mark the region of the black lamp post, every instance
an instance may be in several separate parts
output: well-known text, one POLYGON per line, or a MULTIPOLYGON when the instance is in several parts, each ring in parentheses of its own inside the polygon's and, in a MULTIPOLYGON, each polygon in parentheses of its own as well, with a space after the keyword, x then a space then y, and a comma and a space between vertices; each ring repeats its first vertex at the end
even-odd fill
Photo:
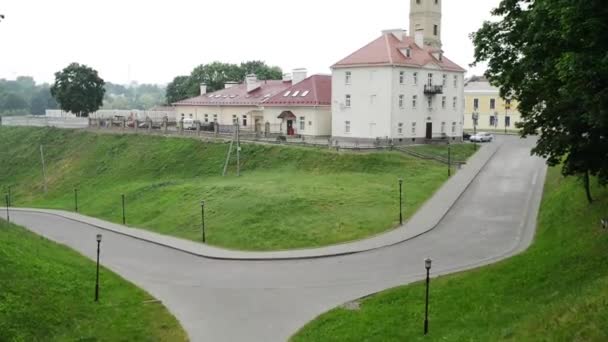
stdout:
POLYGON ((6 205, 6 210, 7 222, 10 223, 9 205, 10 204, 9 199, 9 195, 7 194, 5 195, 6 205))
POLYGON ((12 191, 10 184, 8 187, 8 205, 6 206, 11 206, 12 204, 12 194, 11 189, 12 191))
POLYGON ((99 270, 100 250, 100 244, 102 240, 102 236, 101 234, 97 234, 96 238, 97 244, 97 261, 96 276, 95 295, 95 302, 98 302, 99 296, 99 270))
POLYGON ((121 195, 122 201, 122 220, 124 226, 126 223, 125 205, 125 195, 123 194, 121 195))
POLYGON ((74 196, 75 208, 75 212, 78 212, 78 191, 75 187, 74 192, 74 196))
POLYGON ((399 208, 400 214, 399 212, 400 225, 403 225, 403 189, 402 191, 403 185, 403 178, 399 178, 399 208))
POLYGON ((425 258, 426 278, 426 291, 425 312, 424 331, 424 335, 428 335, 428 317, 429 295, 430 275, 430 271, 432 262, 432 258, 427 258, 426 260, 425 258))
POLYGON ((201 217, 202 235, 202 242, 205 243, 206 243, 205 229, 205 213, 204 209, 205 205, 205 201, 202 200, 201 203, 201 217))
POLYGON ((451 177, 451 145, 448 141, 448 177, 451 177))

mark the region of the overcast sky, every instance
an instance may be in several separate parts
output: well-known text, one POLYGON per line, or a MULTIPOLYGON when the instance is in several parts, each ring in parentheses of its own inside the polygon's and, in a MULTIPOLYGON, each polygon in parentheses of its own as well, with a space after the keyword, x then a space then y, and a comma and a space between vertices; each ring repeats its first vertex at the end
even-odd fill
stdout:
MULTIPOLYGON (((169 83, 176 75, 186 75, 197 65, 214 61, 237 63, 246 60, 261 60, 289 71, 294 68, 305 67, 312 73, 330 73, 330 66, 379 36, 381 30, 393 28, 409 28, 409 0, 338 1, 324 0, 291 1, 267 0, 171 0, 94 0, 0 0, 0 13, 7 17, 0 24, 0 78, 12 79, 20 75, 32 76, 39 82, 53 82, 55 72, 73 62, 83 63, 95 68, 106 81, 125 84, 134 81, 141 83, 169 83)), ((443 43, 446 56, 470 71, 469 75, 483 73, 483 66, 472 69, 468 66, 473 61, 473 47, 468 35, 480 27, 484 20, 490 19, 489 11, 501 0, 443 0, 443 43)))

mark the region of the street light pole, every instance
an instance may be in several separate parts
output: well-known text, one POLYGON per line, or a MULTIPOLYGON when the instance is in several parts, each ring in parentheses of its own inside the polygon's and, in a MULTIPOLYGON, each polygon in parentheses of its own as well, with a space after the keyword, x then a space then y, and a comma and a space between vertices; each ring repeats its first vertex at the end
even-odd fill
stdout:
POLYGON ((96 238, 97 244, 97 262, 96 275, 95 296, 95 302, 98 302, 99 298, 99 278, 100 250, 100 244, 102 240, 102 236, 101 234, 97 234, 96 238))
POLYGON ((400 225, 403 225, 403 193, 402 189, 403 185, 403 178, 399 178, 399 210, 400 212, 399 217, 400 221, 400 225))
POLYGON ((125 206, 125 195, 123 194, 121 195, 122 201, 122 219, 123 225, 126 225, 126 221, 125 206))
POLYGON ((202 242, 205 243, 206 243, 205 229, 205 213, 204 209, 205 205, 205 201, 201 201, 201 218, 202 236, 202 242))
POLYGON ((78 212, 78 191, 75 187, 74 192, 75 209, 75 212, 78 212))
POLYGON ((9 195, 7 194, 5 195, 6 203, 6 210, 7 222, 10 223, 10 217, 9 208, 10 204, 9 195))
POLYGON ((8 205, 6 206, 11 206, 12 204, 12 194, 11 189, 12 191, 10 184, 8 187, 8 205))
POLYGON ((448 141, 448 177, 451 177, 451 145, 448 141))
POLYGON ((424 331, 424 335, 428 334, 429 327, 428 320, 429 295, 430 277, 430 271, 432 262, 432 258, 428 258, 425 260, 426 276, 426 291, 425 312, 424 331))

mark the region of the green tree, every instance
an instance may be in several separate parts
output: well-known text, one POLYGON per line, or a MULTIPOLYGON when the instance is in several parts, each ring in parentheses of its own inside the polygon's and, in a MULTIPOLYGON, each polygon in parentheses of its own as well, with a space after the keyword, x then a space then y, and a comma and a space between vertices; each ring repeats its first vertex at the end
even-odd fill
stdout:
POLYGON ((188 86, 189 88, 190 76, 176 76, 172 82, 167 85, 166 92, 166 101, 168 105, 185 99, 189 97, 188 86))
POLYGON ((51 88, 51 93, 60 105, 62 110, 74 113, 78 116, 88 117, 89 113, 97 111, 102 105, 105 92, 105 81, 99 77, 97 71, 85 65, 81 65, 77 63, 73 63, 61 71, 55 74, 56 79, 54 84, 51 88))
POLYGON ((50 90, 47 85, 47 87, 43 87, 39 88, 33 96, 31 101, 30 108, 30 113, 34 115, 43 115, 46 113, 46 109, 54 109, 58 108, 58 104, 52 96, 50 90))
POLYGON ((582 177, 588 200, 592 201, 589 178, 596 175, 604 186, 608 181, 608 53, 608 8, 604 0, 502 0, 492 14, 502 19, 495 22, 487 22, 472 36, 475 46, 475 62, 488 61, 488 69, 486 75, 493 84, 501 88, 501 95, 518 100, 523 121, 520 126, 523 137, 540 132, 537 145, 533 150, 534 154, 547 158, 549 165, 563 164, 562 173, 567 176, 576 175, 582 177))
POLYGON ((283 75, 282 69, 276 66, 268 66, 265 62, 261 61, 250 61, 239 64, 243 74, 241 79, 248 74, 256 74, 259 79, 264 80, 278 80, 282 79, 283 75))

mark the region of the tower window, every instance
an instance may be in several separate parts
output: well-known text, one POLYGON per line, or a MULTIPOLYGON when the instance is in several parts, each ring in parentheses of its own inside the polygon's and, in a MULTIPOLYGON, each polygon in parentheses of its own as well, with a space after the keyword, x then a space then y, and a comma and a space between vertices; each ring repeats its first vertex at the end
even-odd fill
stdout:
POLYGON ((418 4, 421 4, 421 0, 416 0, 417 5, 418 4))
POLYGON ((438 25, 434 25, 434 35, 437 36, 438 34, 438 25))

